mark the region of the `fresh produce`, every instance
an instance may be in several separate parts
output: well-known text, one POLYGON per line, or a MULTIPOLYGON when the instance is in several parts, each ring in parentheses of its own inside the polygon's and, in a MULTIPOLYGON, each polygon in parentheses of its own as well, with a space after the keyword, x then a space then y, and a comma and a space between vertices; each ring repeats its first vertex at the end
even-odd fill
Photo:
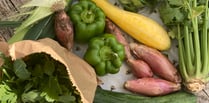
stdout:
POLYGON ((110 19, 106 18, 105 22, 106 21, 105 25, 106 23, 105 27, 106 26, 105 28, 105 32, 115 35, 116 38, 118 42, 120 42, 123 46, 124 44, 125 50, 125 57, 126 59, 131 58, 132 58, 132 56, 130 52, 129 44, 125 37, 123 36, 124 34, 118 26, 117 28, 117 25, 113 23, 110 19))
POLYGON ((64 4, 58 4, 60 3, 56 4, 53 6, 59 5, 54 9, 57 9, 53 11, 56 11, 55 16, 55 26, 54 26, 57 38, 61 44, 69 50, 71 50, 73 46, 74 42, 74 35, 73 26, 71 21, 69 17, 64 10, 64 6, 65 8, 64 4), (61 8, 58 8, 59 7, 61 8))
POLYGON ((100 34, 103 34, 105 26, 105 15, 103 11, 94 3, 89 0, 80 0, 79 2, 73 5, 72 6, 69 11, 69 14, 72 20, 74 26, 75 36, 75 41, 83 43, 88 42, 91 38, 96 36, 100 34))
POLYGON ((161 50, 165 50, 170 48, 171 41, 167 33, 163 27, 153 20, 149 18, 139 14, 126 11, 123 10, 116 7, 117 6, 112 5, 106 0, 91 0, 94 2, 105 12, 106 16, 110 19, 122 29, 134 38, 142 43, 143 43, 154 48, 161 50))
POLYGON ((140 58, 146 62, 151 68, 154 74, 155 74, 167 80, 172 82, 179 83, 181 82, 181 78, 180 75, 177 70, 167 57, 157 50, 153 48, 143 45, 135 43, 131 43, 130 46, 131 49, 138 58, 140 58))
POLYGON ((62 102, 63 103, 69 103, 73 102, 77 103, 81 103, 81 98, 79 92, 77 91, 75 86, 73 86, 71 81, 70 80, 65 66, 48 55, 44 53, 36 53, 34 54, 28 55, 27 57, 13 61, 12 61, 10 57, 6 57, 3 55, 1 55, 1 58, 3 58, 5 63, 0 68, 2 72, 2 74, 0 78, 0 92, 1 90, 0 98, 0 102, 3 103, 30 103, 34 102, 43 103, 50 103, 48 102, 58 103, 62 102))
POLYGON ((183 79, 183 81, 185 85, 190 92, 198 92, 205 88, 206 83, 209 81, 209 48, 209 23, 208 0, 177 0, 174 2, 170 0, 166 0, 159 9, 163 22, 168 26, 170 33, 171 34, 178 40, 179 54, 179 69, 183 79))
POLYGON ((138 59, 138 60, 133 59, 129 59, 128 62, 129 66, 130 64, 131 70, 135 76, 139 78, 148 77, 153 77, 153 73, 150 67, 147 63, 142 60, 138 59))
POLYGON ((85 54, 84 55, 84 60, 88 62, 89 64, 93 66, 96 72, 99 76, 102 76, 108 73, 114 74, 118 72, 119 72, 120 68, 121 67, 124 60, 125 56, 124 46, 117 41, 115 36, 111 34, 104 34, 104 35, 97 37, 92 38, 89 43, 88 46, 88 48, 85 54))
POLYGON ((181 85, 177 83, 175 83, 161 79, 157 78, 142 78, 134 80, 129 80, 125 82, 125 88, 133 92, 138 93, 149 96, 156 96, 165 95, 169 93, 177 91, 181 89, 181 85))
POLYGON ((124 46, 125 50, 125 57, 127 64, 131 67, 131 71, 136 75, 134 76, 141 77, 152 77, 153 75, 153 74, 149 66, 146 62, 142 61, 143 60, 135 59, 132 55, 130 49, 129 44, 125 37, 124 36, 123 32, 120 29, 120 28, 115 25, 112 21, 107 18, 106 19, 106 32, 110 33, 116 36, 116 38, 118 41, 119 42, 124 46))
POLYGON ((93 103, 183 103, 197 103, 197 97, 194 95, 183 91, 179 91, 174 93, 162 96, 152 97, 147 97, 136 94, 124 93, 116 92, 114 91, 104 90, 98 87, 96 91, 95 98, 93 103))
POLYGON ((133 12, 138 12, 139 9, 145 6, 143 3, 144 0, 118 0, 122 6, 124 10, 125 10, 133 12))
MULTIPOLYGON (((23 5, 22 7, 27 8, 35 7, 35 9, 28 12, 29 13, 23 13, 18 15, 23 15, 30 14, 28 18, 22 22, 20 26, 16 28, 15 29, 14 35, 9 39, 8 43, 10 43, 10 44, 18 41, 23 40, 24 37, 34 25, 34 24, 43 19, 47 17, 48 16, 52 15, 55 11, 52 11, 52 5, 53 5, 58 1, 56 0, 44 0, 46 1, 40 0, 31 0, 31 1, 23 5)), ((60 0, 59 2, 65 3, 63 4, 66 6, 68 2, 71 2, 71 0, 60 0)))

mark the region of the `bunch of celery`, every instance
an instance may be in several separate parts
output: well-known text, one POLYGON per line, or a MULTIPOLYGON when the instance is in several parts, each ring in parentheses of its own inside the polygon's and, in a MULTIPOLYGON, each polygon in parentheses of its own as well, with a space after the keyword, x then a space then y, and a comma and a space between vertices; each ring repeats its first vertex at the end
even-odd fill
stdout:
POLYGON ((209 80, 209 13, 208 0, 166 0, 163 5, 166 5, 164 6, 159 9, 162 19, 167 26, 168 26, 170 30, 170 34, 177 34, 176 37, 178 41, 179 55, 179 70, 184 80, 185 87, 190 91, 193 92, 198 92, 204 89, 204 88, 206 84, 209 80))

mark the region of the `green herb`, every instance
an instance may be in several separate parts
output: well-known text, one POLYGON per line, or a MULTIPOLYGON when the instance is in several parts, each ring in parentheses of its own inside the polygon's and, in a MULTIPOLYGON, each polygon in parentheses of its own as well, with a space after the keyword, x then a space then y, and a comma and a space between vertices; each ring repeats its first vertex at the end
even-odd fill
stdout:
POLYGON ((48 55, 44 53, 36 53, 28 56, 22 59, 18 59, 14 61, 10 60, 12 59, 8 57, 6 57, 2 54, 1 53, 0 57, 3 58, 4 62, 3 66, 1 66, 0 71, 3 71, 2 76, 0 80, 0 103, 29 103, 33 102, 46 103, 81 103, 81 99, 80 95, 76 89, 72 84, 67 73, 65 66, 48 55))

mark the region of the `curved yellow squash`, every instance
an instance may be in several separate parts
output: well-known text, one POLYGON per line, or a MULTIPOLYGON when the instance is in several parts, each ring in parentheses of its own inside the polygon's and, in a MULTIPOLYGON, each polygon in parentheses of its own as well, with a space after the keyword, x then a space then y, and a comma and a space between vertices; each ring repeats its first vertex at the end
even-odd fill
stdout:
POLYGON ((159 50, 166 50, 170 48, 171 42, 169 37, 167 33, 163 27, 153 20, 140 14, 126 11, 119 8, 109 3, 108 0, 91 0, 94 2, 105 12, 106 16, 119 26, 122 29, 131 36, 135 39, 144 44, 150 46, 159 50))

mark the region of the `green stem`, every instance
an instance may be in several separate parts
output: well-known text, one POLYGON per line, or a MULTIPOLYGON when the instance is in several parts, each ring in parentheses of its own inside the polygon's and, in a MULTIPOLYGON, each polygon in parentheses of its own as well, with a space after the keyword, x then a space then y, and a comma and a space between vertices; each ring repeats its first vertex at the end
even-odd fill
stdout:
POLYGON ((208 75, 209 71, 209 69, 208 65, 209 67, 208 54, 209 56, 208 51, 209 53, 208 48, 209 50, 208 45, 208 30, 207 29, 209 20, 208 17, 209 19, 208 14, 208 0, 206 0, 206 6, 205 4, 206 7, 205 12, 204 16, 205 14, 204 20, 202 36, 203 37, 202 42, 203 43, 202 46, 203 44, 202 50, 203 52, 202 53, 203 57, 202 55, 203 61, 202 73, 205 75, 208 75))
POLYGON ((190 37, 189 35, 189 40, 190 44, 189 42, 190 46, 190 50, 192 63, 193 63, 195 59, 193 58, 195 58, 194 49, 193 37, 191 32, 189 32, 190 37))
MULTIPOLYGON (((198 29, 199 31, 198 27, 199 29, 198 24, 198 18, 193 16, 193 14, 192 9, 190 5, 188 5, 189 11, 191 17, 193 30, 194 30, 194 45, 195 59, 194 63, 195 67, 196 72, 195 70, 195 75, 197 78, 199 74, 200 76, 201 66, 201 59, 200 46, 199 33, 198 29)), ((193 0, 193 7, 194 9, 197 5, 197 1, 195 0, 193 0)))
POLYGON ((3 75, 4 73, 7 77, 7 78, 11 79, 11 77, 4 68, 3 70, 2 68, 3 75))
POLYGON ((81 18, 83 22, 87 23, 91 23, 94 22, 95 16, 95 14, 90 10, 84 10, 81 14, 81 18))
POLYGON ((181 34, 180 25, 178 25, 178 46, 179 50, 178 48, 179 52, 179 69, 183 78, 187 81, 188 79, 188 74, 186 70, 187 69, 185 64, 184 49, 182 38, 181 34))
POLYGON ((194 70, 195 72, 193 65, 192 64, 192 60, 191 53, 193 50, 192 48, 191 50, 190 40, 191 42, 190 38, 191 34, 190 36, 189 33, 188 26, 184 25, 184 36, 185 34, 184 39, 185 53, 186 56, 185 59, 187 71, 187 73, 190 73, 187 75, 194 75, 194 70))

